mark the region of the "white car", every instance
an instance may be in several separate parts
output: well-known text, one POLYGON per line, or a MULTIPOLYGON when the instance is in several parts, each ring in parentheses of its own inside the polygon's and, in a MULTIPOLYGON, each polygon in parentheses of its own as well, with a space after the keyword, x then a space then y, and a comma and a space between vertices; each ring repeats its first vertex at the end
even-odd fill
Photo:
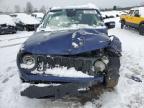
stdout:
POLYGON ((24 30, 29 31, 33 31, 39 26, 40 22, 41 21, 36 20, 36 18, 32 17, 32 16, 25 13, 14 13, 16 14, 12 14, 10 15, 14 18, 13 19, 15 22, 18 30, 22 30, 23 31, 24 30))
POLYGON ((13 20, 12 19, 9 15, 0 15, 0 34, 5 34, 12 33, 16 33, 16 26, 13 20))

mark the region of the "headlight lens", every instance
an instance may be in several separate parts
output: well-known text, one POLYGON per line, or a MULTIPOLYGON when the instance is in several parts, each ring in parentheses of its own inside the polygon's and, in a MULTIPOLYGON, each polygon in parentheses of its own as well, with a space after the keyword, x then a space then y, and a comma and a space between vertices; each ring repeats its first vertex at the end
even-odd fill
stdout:
POLYGON ((105 70, 106 66, 104 62, 100 61, 96 61, 94 65, 96 73, 97 72, 103 72, 105 70))
POLYGON ((35 67, 36 62, 34 57, 31 55, 24 55, 22 59, 21 66, 21 68, 27 69, 31 69, 35 67))

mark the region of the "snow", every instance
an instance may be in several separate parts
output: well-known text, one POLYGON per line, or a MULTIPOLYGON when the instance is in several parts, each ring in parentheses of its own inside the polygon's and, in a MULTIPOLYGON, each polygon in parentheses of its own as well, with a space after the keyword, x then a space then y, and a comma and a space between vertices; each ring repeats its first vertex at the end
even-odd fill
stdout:
MULTIPOLYGON (((114 29, 109 30, 109 34, 118 36, 122 42, 122 44, 123 50, 121 59, 120 78, 118 84, 112 92, 105 91, 98 99, 88 102, 84 105, 79 104, 81 103, 73 102, 65 102, 60 100, 54 101, 53 101, 46 99, 30 99, 26 97, 21 97, 20 94, 20 90, 22 89, 23 85, 20 81, 19 79, 18 70, 16 64, 16 55, 18 51, 21 46, 21 44, 15 46, 14 43, 21 43, 33 33, 31 32, 18 32, 17 34, 9 35, 1 35, 0 38, 0 45, 3 46, 8 46, 0 48, 0 102, 0 108, 44 108, 48 107, 55 108, 144 108, 144 47, 143 49, 144 43, 144 37, 139 35, 139 33, 135 30, 127 28, 125 29, 120 29, 119 18, 113 18, 114 21, 116 21, 116 28, 114 29), (130 76, 135 76, 141 79, 143 81, 141 82, 137 82, 131 79, 130 76), (7 41, 8 39, 12 39, 14 38, 14 41, 4 42, 2 41, 7 41), (25 37, 25 39, 21 40, 21 37, 25 37), (15 40, 15 38, 20 38, 20 39, 15 40)), ((23 86, 27 86, 27 84, 26 84, 23 86)))
MULTIPOLYGON (((54 75, 52 76, 66 77, 82 78, 86 77, 84 78, 92 77, 94 76, 90 76, 86 74, 84 74, 84 73, 80 71, 76 71, 75 68, 66 69, 68 68, 66 67, 56 67, 52 69, 47 69, 45 72, 45 74, 54 75)), ((33 74, 43 74, 41 72, 37 71, 32 71, 33 74)))
POLYGON ((140 7, 139 10, 140 10, 140 14, 143 18, 144 16, 144 7, 140 7))
POLYGON ((25 24, 39 24, 40 22, 30 15, 28 15, 24 13, 16 13, 17 16, 15 21, 18 22, 20 21, 25 24))
POLYGON ((106 17, 106 16, 110 17, 109 16, 117 17, 117 14, 119 16, 125 13, 126 12, 120 11, 103 11, 102 13, 101 11, 102 17, 106 17))
POLYGON ((34 33, 32 32, 17 32, 17 34, 5 35, 0 35, 0 48, 11 47, 11 46, 20 45, 31 35, 34 33))
POLYGON ((42 27, 43 23, 37 28, 37 32, 45 30, 43 31, 57 31, 70 30, 82 29, 86 28, 95 29, 104 29, 107 27, 103 26, 98 26, 96 25, 90 26, 86 24, 73 24, 69 27, 60 27, 62 28, 58 27, 52 27, 48 26, 45 28, 42 27))
POLYGON ((37 12, 33 12, 35 13, 32 13, 32 16, 38 20, 40 22, 44 16, 44 13, 37 12))
POLYGON ((51 10, 65 9, 96 9, 100 10, 98 9, 100 8, 96 7, 97 6, 92 3, 89 3, 85 5, 80 5, 70 6, 56 7, 52 7, 51 10))
POLYGON ((78 48, 79 46, 77 43, 73 42, 72 41, 72 45, 74 48, 78 48))
POLYGON ((3 24, 5 24, 15 26, 15 24, 12 19, 9 15, 0 15, 0 25, 3 24))
POLYGON ((26 69, 31 69, 36 65, 33 64, 31 65, 21 64, 21 68, 26 69))
POLYGON ((44 14, 39 12, 36 12, 32 13, 33 16, 43 18, 44 14))

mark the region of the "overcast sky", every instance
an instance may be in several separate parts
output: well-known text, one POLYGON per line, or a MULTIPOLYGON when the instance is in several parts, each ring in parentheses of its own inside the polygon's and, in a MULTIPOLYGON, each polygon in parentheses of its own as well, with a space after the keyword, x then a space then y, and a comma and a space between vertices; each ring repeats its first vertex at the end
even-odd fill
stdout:
POLYGON ((27 1, 30 1, 33 5, 34 7, 39 9, 42 5, 45 5, 46 9, 47 8, 54 6, 58 6, 71 5, 78 5, 83 4, 94 3, 97 7, 102 8, 109 8, 114 6, 114 5, 123 7, 128 6, 140 5, 143 1, 144 3, 144 0, 0 0, 0 11, 11 11, 13 10, 15 5, 20 5, 20 6, 22 10, 25 6, 27 1))

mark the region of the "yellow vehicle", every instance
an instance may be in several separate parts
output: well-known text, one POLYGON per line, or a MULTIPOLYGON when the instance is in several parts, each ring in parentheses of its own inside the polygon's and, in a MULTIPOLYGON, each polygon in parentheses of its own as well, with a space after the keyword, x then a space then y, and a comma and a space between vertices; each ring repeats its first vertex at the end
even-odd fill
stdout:
POLYGON ((144 35, 144 7, 141 7, 137 8, 132 8, 129 12, 128 14, 124 15, 123 15, 120 17, 121 21, 121 27, 123 30, 124 26, 127 26, 135 28, 138 30, 140 35, 144 35))

